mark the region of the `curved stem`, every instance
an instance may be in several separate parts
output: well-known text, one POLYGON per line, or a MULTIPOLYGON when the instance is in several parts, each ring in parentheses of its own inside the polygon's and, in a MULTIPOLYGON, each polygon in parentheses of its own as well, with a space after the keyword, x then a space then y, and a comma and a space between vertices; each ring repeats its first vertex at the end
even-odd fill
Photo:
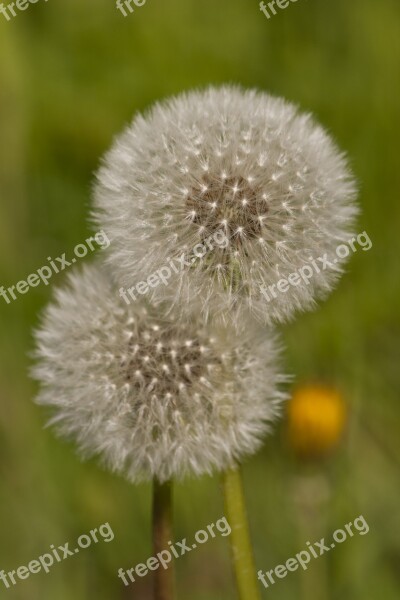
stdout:
POLYGON ((232 556, 236 579, 238 594, 240 600, 260 600, 261 596, 258 587, 256 572, 247 519, 241 474, 240 468, 238 467, 228 471, 223 474, 223 483, 225 506, 225 513, 232 531, 230 537, 232 556))
MULTIPOLYGON (((172 482, 160 483, 154 478, 153 485, 153 540, 154 558, 159 553, 166 550, 171 557, 171 549, 167 543, 173 539, 172 526, 172 482)), ((174 589, 174 568, 172 562, 166 570, 160 565, 158 569, 154 571, 154 600, 173 600, 175 596, 174 589)))

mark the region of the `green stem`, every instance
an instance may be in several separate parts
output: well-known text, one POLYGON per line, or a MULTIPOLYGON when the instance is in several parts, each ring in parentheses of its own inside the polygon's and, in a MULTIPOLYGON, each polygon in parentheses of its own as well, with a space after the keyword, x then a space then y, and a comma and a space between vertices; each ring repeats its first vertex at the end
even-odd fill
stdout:
MULTIPOLYGON (((321 539, 326 528, 325 517, 327 513, 327 504, 330 498, 330 486, 327 477, 323 474, 309 474, 305 473, 295 478, 292 496, 296 500, 293 504, 297 519, 300 544, 304 545, 304 539, 315 540, 321 539)), ((318 598, 318 600, 328 600, 330 596, 327 561, 317 561, 308 571, 300 569, 300 597, 305 600, 311 598, 318 598)))
POLYGON ((228 471, 223 474, 223 484, 225 503, 225 513, 232 531, 230 537, 232 556, 236 579, 238 594, 240 600, 259 600, 261 598, 258 587, 256 572, 247 519, 241 474, 240 468, 238 467, 228 471))
MULTIPOLYGON (((168 542, 173 540, 172 523, 172 482, 160 483, 154 478, 153 485, 153 542, 154 556, 166 549, 170 553, 170 548, 168 542)), ((173 562, 165 569, 160 567, 154 571, 154 600, 173 600, 175 596, 174 587, 174 571, 173 562)))

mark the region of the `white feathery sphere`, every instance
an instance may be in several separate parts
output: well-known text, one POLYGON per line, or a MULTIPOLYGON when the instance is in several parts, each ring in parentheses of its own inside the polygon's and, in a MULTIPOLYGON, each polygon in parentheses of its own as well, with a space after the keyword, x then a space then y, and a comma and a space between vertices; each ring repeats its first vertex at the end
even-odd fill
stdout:
POLYGON ((106 157, 96 179, 94 220, 107 231, 113 242, 108 253, 108 260, 120 285, 128 289, 170 264, 169 260, 191 250, 218 232, 224 232, 229 242, 225 248, 217 244, 201 259, 188 261, 194 263, 173 273, 165 285, 150 284, 147 292, 154 303, 166 301, 169 306, 177 307, 182 317, 197 313, 239 326, 245 313, 249 311, 258 319, 268 324, 289 319, 295 311, 313 308, 316 300, 329 292, 342 270, 341 265, 346 259, 335 256, 336 246, 349 240, 357 211, 355 204, 356 187, 345 158, 322 127, 315 123, 310 115, 299 113, 296 107, 282 99, 252 90, 244 91, 234 86, 186 93, 156 105, 144 116, 139 115, 117 139, 106 157), (322 269, 306 282, 302 280, 268 301, 261 290, 326 254, 337 259, 334 268, 322 269))
POLYGON ((147 480, 155 477, 162 481, 192 474, 197 475, 227 468, 259 448, 263 437, 278 414, 283 395, 276 386, 283 378, 277 373, 277 352, 273 337, 255 331, 249 326, 247 335, 238 340, 231 331, 214 327, 211 332, 203 323, 193 321, 190 325, 172 322, 164 317, 148 303, 141 302, 128 306, 116 295, 113 282, 106 270, 95 263, 69 276, 67 286, 56 291, 56 297, 46 310, 40 327, 36 334, 36 364, 32 373, 41 384, 37 402, 53 409, 51 422, 61 435, 74 439, 84 455, 99 455, 109 468, 124 475, 131 481, 147 480))

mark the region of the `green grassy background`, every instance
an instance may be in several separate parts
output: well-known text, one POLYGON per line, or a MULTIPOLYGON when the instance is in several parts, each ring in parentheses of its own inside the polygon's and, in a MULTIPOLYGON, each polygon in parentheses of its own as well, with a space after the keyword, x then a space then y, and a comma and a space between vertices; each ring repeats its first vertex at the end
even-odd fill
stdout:
MULTIPOLYGON (((280 425, 261 453, 246 463, 244 472, 257 567, 268 571, 305 547, 306 540, 315 541, 363 513, 371 529, 367 536, 357 536, 311 564, 308 572, 291 574, 263 593, 265 598, 329 600, 397 600, 400 595, 400 512, 399 508, 400 354, 399 334, 400 172, 398 165, 399 116, 400 8, 397 0, 300 0, 268 21, 259 10, 257 0, 150 0, 125 19, 110 0, 41 0, 8 23, 0 14, 0 284, 9 287, 46 263, 47 257, 70 252, 90 234, 87 222, 93 174, 104 151, 134 113, 158 99, 192 87, 229 82, 261 88, 295 101, 304 109, 313 111, 348 153, 360 184, 362 212, 358 231, 366 230, 374 243, 371 251, 355 253, 337 290, 320 308, 281 330, 287 346, 286 370, 295 374, 296 382, 322 381, 342 389, 350 414, 347 436, 336 455, 311 472, 292 460, 285 444, 284 425, 280 425), (311 518, 299 517, 298 490, 315 485, 316 495, 326 486, 330 492, 311 518)), ((47 286, 37 287, 8 306, 0 297, 1 328, 0 357, 0 569, 12 570, 46 552, 50 544, 61 545, 108 521, 116 534, 113 543, 100 543, 58 565, 48 575, 36 574, 7 591, 0 581, 0 597, 14 600, 149 599, 149 577, 124 590, 116 576, 117 569, 145 561, 150 555, 149 486, 134 487, 98 468, 94 461, 83 465, 75 455, 73 446, 56 440, 51 432, 42 430, 46 415, 31 402, 36 388, 28 377, 31 330, 54 285, 62 282, 61 274, 47 286)), ((226 539, 219 537, 177 562, 180 599, 215 600, 234 598, 226 539)), ((189 537, 224 514, 217 479, 205 478, 176 488, 176 538, 189 537)))

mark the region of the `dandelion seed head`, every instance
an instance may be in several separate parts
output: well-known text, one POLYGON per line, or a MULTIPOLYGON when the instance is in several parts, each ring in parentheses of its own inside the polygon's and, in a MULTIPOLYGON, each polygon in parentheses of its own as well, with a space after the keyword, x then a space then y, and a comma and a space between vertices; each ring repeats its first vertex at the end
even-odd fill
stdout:
POLYGON ((152 301, 176 306, 181 316, 190 316, 199 312, 205 317, 235 325, 242 323, 244 314, 249 311, 263 323, 288 320, 297 310, 310 309, 331 290, 338 278, 346 258, 337 258, 336 270, 321 270, 308 282, 301 281, 279 297, 271 309, 260 291, 260 286, 276 284, 279 278, 297 271, 308 262, 308 257, 334 253, 337 246, 348 241, 353 233, 356 187, 345 158, 325 131, 309 115, 300 113, 294 105, 264 93, 232 87, 222 87, 184 94, 155 105, 146 115, 136 117, 131 125, 116 140, 99 171, 95 191, 95 220, 114 240, 107 257, 119 282, 126 287, 133 281, 145 279, 164 265, 166 256, 174 256, 184 247, 189 250, 223 230, 230 242, 225 248, 217 245, 191 267, 171 276, 171 284, 156 286, 150 290, 152 301))
POLYGON ((274 338, 256 331, 249 325, 248 334, 238 340, 231 330, 218 327, 209 328, 200 320, 187 323, 172 320, 148 303, 138 302, 128 305, 118 296, 118 289, 104 268, 95 263, 69 276, 67 285, 56 292, 56 297, 46 310, 40 327, 36 333, 36 364, 32 373, 41 385, 37 401, 51 410, 53 424, 61 435, 74 439, 84 456, 98 455, 107 466, 134 481, 147 480, 156 477, 161 481, 225 469, 258 450, 264 436, 277 416, 283 396, 278 385, 281 380, 277 368, 277 351, 274 338))

